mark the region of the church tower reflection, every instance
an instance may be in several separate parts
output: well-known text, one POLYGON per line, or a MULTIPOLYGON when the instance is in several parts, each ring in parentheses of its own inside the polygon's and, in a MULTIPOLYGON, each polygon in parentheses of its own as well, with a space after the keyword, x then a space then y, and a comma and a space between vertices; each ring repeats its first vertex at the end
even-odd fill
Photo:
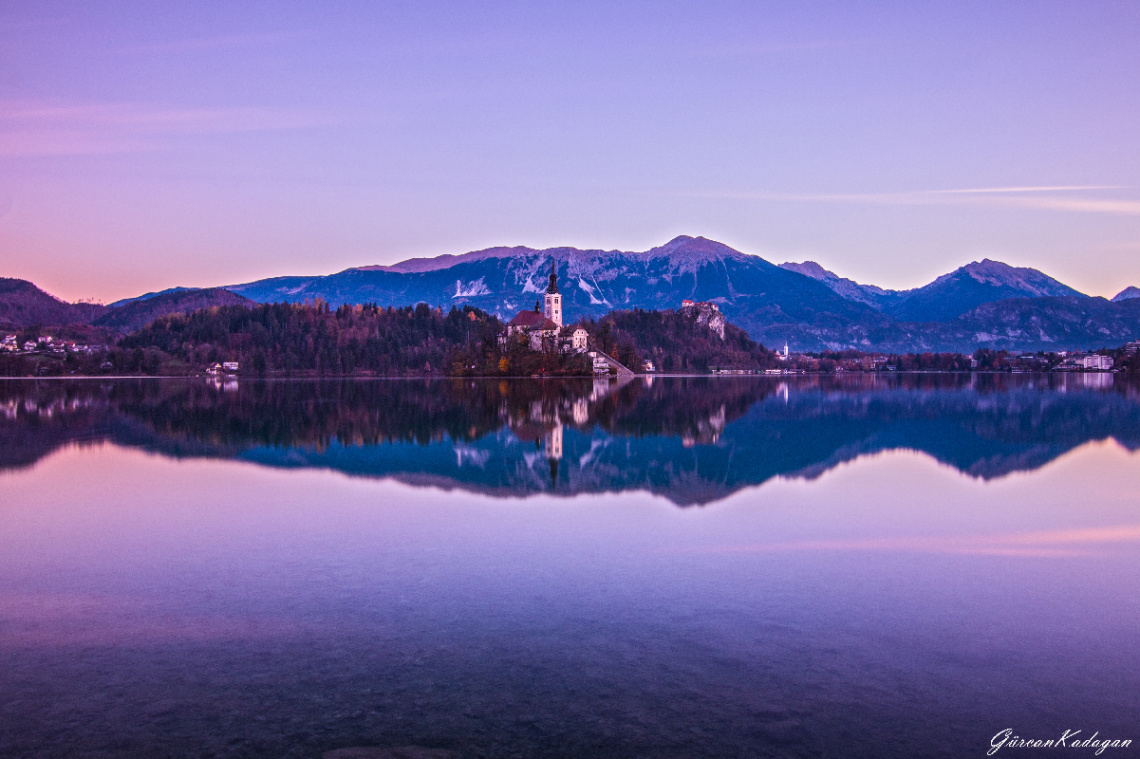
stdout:
POLYGON ((555 425, 544 435, 544 445, 546 457, 549 465, 552 490, 556 489, 559 464, 563 454, 563 425, 556 415, 555 425))

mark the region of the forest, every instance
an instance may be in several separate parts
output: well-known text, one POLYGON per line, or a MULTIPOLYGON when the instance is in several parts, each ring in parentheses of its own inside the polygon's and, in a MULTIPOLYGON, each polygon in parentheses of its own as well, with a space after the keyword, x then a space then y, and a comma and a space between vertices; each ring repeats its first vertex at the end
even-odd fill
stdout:
POLYGON ((668 373, 706 373, 715 368, 763 369, 776 367, 778 363, 774 353, 752 340, 744 330, 731 324, 725 324, 724 339, 699 322, 695 313, 669 310, 663 311, 635 309, 614 311, 598 320, 588 319, 581 322, 598 347, 629 368, 639 371, 645 360, 651 361, 657 371, 668 373))
MULTIPOLYGON (((347 305, 334 309, 321 302, 305 304, 224 305, 162 316, 111 345, 73 351, 0 352, 0 376, 171 375, 199 374, 215 363, 238 362, 242 376, 450 376, 462 377, 591 376, 593 364, 587 355, 532 349, 523 336, 503 340, 504 324, 495 316, 468 305, 447 310, 426 306, 382 307, 375 304, 347 305)), ((786 362, 734 325, 725 323, 724 340, 689 312, 633 309, 612 312, 603 317, 578 321, 590 334, 590 350, 601 350, 638 374, 652 361, 652 372, 703 374, 719 369, 754 371, 776 368, 817 373, 844 371, 1048 371, 1061 361, 1060 355, 1024 355, 981 349, 971 357, 955 353, 883 355, 850 350, 794 355, 786 362)), ((1115 357, 1118 371, 1140 374, 1140 357, 1124 348, 1102 352, 1115 357)), ((36 340, 37 329, 20 331, 18 341, 36 340)))
POLYGON ((220 362, 238 362, 246 374, 321 375, 371 374, 385 376, 449 374, 468 369, 467 362, 485 347, 495 346, 502 325, 498 319, 474 307, 453 308, 446 314, 425 304, 398 308, 368 304, 330 309, 326 303, 309 304, 272 304, 224 306, 161 317, 118 342, 126 351, 156 349, 175 360, 201 368, 220 362))

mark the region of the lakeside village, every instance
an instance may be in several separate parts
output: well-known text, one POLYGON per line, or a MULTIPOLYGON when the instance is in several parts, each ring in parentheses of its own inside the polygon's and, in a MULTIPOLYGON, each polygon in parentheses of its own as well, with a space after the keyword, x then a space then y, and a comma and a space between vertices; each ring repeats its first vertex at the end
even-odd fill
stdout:
POLYGON ((546 289, 531 309, 520 311, 506 324, 474 307, 453 308, 450 314, 424 304, 398 309, 370 304, 340 306, 333 313, 325 303, 218 307, 164 316, 119 340, 115 346, 84 344, 37 332, 0 335, 0 376, 207 375, 218 377, 246 375, 479 376, 615 376, 621 378, 642 374, 772 375, 859 372, 1140 372, 1140 341, 1094 352, 1027 352, 981 349, 968 356, 956 353, 889 354, 851 350, 792 353, 788 344, 773 352, 757 344, 727 320, 716 303, 684 300, 676 311, 614 311, 604 317, 567 324, 553 259, 546 289))

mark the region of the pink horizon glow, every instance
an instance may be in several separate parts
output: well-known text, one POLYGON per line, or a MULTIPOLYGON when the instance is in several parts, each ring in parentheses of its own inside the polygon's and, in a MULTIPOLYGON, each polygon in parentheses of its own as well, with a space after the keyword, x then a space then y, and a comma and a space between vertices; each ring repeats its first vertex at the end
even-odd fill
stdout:
POLYGON ((982 257, 1036 268, 1087 294, 1109 297, 1140 280, 1140 102, 1131 83, 1140 67, 1140 14, 1125 6, 1058 2, 1011 8, 971 4, 934 7, 895 2, 860 11, 835 0, 803 5, 670 2, 547 6, 321 5, 118 8, 64 1, 50 5, 8 4, 0 20, 0 276, 24 278, 64 300, 115 300, 176 286, 224 286, 273 276, 327 274, 354 267, 509 245, 645 250, 681 234, 706 236, 776 263, 809 260, 859 282, 906 290, 982 257))

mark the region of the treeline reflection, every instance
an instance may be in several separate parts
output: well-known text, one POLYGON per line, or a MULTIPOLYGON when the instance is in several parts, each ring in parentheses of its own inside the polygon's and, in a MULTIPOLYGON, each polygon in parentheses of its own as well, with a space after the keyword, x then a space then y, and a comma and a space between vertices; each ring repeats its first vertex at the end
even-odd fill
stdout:
POLYGON ((1131 450, 1140 447, 1140 388, 1111 375, 928 375, 775 378, 719 377, 612 380, 322 380, 242 381, 126 379, 118 380, 15 380, 0 382, 0 469, 27 467, 62 446, 106 441, 173 456, 239 459, 277 467, 321 467, 351 474, 510 496, 552 491, 563 494, 645 489, 681 504, 706 503, 777 476, 813 477, 857 456, 895 448, 921 451, 972 476, 990 478, 1037 468, 1087 441, 1112 437, 1131 450))

